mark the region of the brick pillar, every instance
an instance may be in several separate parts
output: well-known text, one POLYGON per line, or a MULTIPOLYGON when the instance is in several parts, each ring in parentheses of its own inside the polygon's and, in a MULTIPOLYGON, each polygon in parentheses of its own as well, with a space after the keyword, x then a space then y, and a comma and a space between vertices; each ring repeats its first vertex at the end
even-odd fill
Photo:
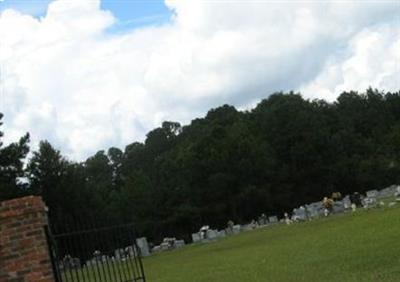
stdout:
POLYGON ((0 204, 0 282, 50 282, 54 281, 50 257, 44 227, 48 224, 47 215, 47 209, 44 203, 40 197, 29 196, 29 197, 20 198, 2 202, 0 204))

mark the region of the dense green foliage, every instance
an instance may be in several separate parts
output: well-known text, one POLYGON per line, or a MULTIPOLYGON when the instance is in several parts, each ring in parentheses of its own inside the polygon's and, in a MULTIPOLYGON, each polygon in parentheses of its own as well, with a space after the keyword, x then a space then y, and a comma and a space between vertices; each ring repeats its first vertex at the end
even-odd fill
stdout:
POLYGON ((82 163, 68 161, 46 141, 41 142, 38 151, 33 153, 24 170, 22 162, 28 152, 28 135, 19 142, 0 149, 0 200, 29 193, 42 195, 50 209, 50 218, 53 224, 75 222, 96 217, 112 223, 136 222, 138 234, 157 240, 165 236, 185 237, 205 224, 221 228, 230 219, 239 222, 247 221, 261 214, 280 214, 302 204, 318 200, 334 191, 340 191, 344 194, 356 191, 362 192, 370 189, 381 188, 400 181, 400 93, 383 93, 369 88, 364 94, 349 92, 341 94, 335 103, 328 103, 322 100, 306 100, 294 93, 277 93, 262 101, 251 111, 242 112, 229 105, 210 110, 204 118, 195 119, 187 127, 175 122, 164 122, 162 126, 149 132, 144 143, 135 142, 127 146, 124 151, 113 147, 106 151, 100 151, 82 163), (17 180, 23 176, 28 180, 20 185, 17 180))
MULTIPOLYGON (((29 134, 24 135, 18 142, 12 143, 7 146, 3 147, 3 143, 0 139, 0 200, 5 199, 16 197, 20 196, 25 194, 26 184, 21 180, 24 175, 23 166, 23 162, 27 155, 29 151, 28 142, 29 144, 29 134)), ((1 120, 4 115, 0 113, 0 127, 2 124, 1 120)), ((0 130, 0 138, 3 136, 3 134, 0 130)))

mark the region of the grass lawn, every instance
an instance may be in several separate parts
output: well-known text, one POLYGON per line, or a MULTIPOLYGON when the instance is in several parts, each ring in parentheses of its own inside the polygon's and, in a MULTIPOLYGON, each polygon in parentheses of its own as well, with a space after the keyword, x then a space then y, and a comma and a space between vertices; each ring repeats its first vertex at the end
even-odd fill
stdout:
POLYGON ((364 281, 369 282, 392 281, 400 281, 400 207, 362 211, 355 214, 344 214, 305 223, 290 225, 280 225, 243 233, 208 244, 191 245, 178 250, 158 254, 147 258, 143 260, 147 281, 152 282, 188 282, 205 281, 228 282, 303 281, 364 281))

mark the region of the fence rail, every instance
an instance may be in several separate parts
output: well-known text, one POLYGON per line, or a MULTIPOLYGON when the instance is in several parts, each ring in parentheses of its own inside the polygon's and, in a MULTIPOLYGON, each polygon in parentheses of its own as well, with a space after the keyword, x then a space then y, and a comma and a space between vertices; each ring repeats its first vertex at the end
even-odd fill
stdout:
POLYGON ((125 282, 146 281, 139 247, 137 247, 133 223, 113 226, 103 226, 96 228, 76 228, 71 231, 62 233, 53 232, 49 229, 46 230, 53 268, 55 275, 56 282, 125 282))

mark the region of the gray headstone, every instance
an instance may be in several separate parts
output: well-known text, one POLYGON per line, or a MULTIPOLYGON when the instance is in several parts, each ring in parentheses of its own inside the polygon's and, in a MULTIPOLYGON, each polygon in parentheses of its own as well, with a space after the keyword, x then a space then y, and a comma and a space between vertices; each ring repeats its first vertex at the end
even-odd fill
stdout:
POLYGON ((376 198, 378 196, 379 192, 376 190, 369 190, 371 191, 367 191, 366 194, 368 198, 376 198))
POLYGON ((278 217, 276 216, 272 216, 268 217, 269 224, 270 223, 278 223, 278 217))
POLYGON ((351 208, 351 201, 349 196, 348 195, 346 196, 342 199, 343 205, 346 210, 351 208))
POLYGON ((146 237, 141 237, 143 238, 138 238, 136 239, 136 243, 140 251, 141 256, 145 257, 150 255, 150 253, 148 243, 146 237))
POLYGON ((367 197, 363 199, 363 204, 365 208, 373 208, 377 206, 378 202, 377 203, 377 198, 371 197, 367 197))
POLYGON ((241 226, 239 225, 234 225, 233 228, 233 234, 237 234, 240 233, 241 229, 241 226))
POLYGON ((133 247, 135 246, 129 246, 124 249, 125 251, 125 255, 130 256, 128 257, 132 257, 135 256, 136 252, 135 253, 136 249, 136 248, 133 247))
POLYGON ((166 242, 164 242, 160 244, 160 249, 163 251, 171 249, 170 248, 170 244, 166 242))
POLYGON ((306 211, 307 210, 303 207, 298 208, 293 210, 294 219, 301 221, 306 221, 308 218, 308 210, 306 211))
POLYGON ((253 230, 253 228, 252 224, 245 224, 247 225, 242 225, 241 227, 241 231, 248 231, 253 230))
POLYGON ((201 241, 201 235, 198 233, 193 233, 192 235, 192 239, 193 243, 195 243, 201 241))
POLYGON ((332 207, 333 213, 341 213, 345 211, 345 209, 344 205, 342 201, 337 201, 335 202, 334 202, 332 207))
POLYGON ((317 218, 319 216, 318 209, 316 207, 312 206, 306 208, 308 208, 310 218, 317 218))
POLYGON ((220 230, 222 231, 218 231, 218 236, 219 238, 223 238, 226 237, 226 231, 224 230, 220 230))
POLYGON ((218 235, 217 236, 217 231, 212 229, 209 229, 208 231, 207 229, 206 238, 211 240, 216 239, 218 235))
POLYGON ((156 247, 155 245, 152 249, 153 254, 154 253, 162 251, 161 250, 161 248, 158 244, 156 247))
POLYGON ((185 245, 185 241, 183 240, 176 240, 175 243, 175 248, 179 248, 184 246, 185 245))
POLYGON ((386 198, 393 197, 393 196, 396 191, 395 187, 394 186, 390 186, 390 187, 385 188, 379 191, 377 197, 377 198, 382 199, 386 198))
POLYGON ((394 194, 394 197, 395 195, 397 202, 400 198, 400 186, 397 186, 396 190, 394 194))
POLYGON ((125 257, 124 250, 122 249, 117 249, 114 251, 114 255, 116 259, 116 260, 120 260, 125 257))

